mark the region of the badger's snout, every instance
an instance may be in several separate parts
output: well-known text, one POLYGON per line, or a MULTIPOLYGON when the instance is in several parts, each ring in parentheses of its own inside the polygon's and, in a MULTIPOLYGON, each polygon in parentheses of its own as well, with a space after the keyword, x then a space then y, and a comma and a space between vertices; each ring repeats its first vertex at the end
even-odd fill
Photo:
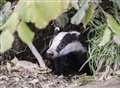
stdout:
POLYGON ((49 52, 46 53, 47 56, 50 57, 54 56, 54 53, 49 51, 49 52))
POLYGON ((54 50, 49 50, 49 48, 46 52, 46 56, 49 58, 54 58, 59 54, 54 50))

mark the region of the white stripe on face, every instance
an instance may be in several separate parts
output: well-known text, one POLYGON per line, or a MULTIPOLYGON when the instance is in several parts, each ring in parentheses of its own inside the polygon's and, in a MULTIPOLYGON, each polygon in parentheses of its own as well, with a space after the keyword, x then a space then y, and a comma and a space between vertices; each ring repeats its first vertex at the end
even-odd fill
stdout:
POLYGON ((67 33, 68 35, 68 32, 60 32, 57 36, 56 35, 54 39, 53 37, 53 40, 51 44, 51 45, 47 51, 48 52, 52 52, 56 51, 57 48, 63 38, 67 33))
POLYGON ((72 32, 61 32, 56 36, 55 37, 52 42, 51 44, 52 44, 49 49, 51 49, 56 50, 61 41, 65 35, 70 34, 68 33, 73 34, 80 35, 80 33, 75 31, 70 31, 72 32))
POLYGON ((64 48, 61 50, 59 54, 61 55, 59 56, 64 55, 65 55, 71 52, 78 51, 86 52, 87 51, 85 47, 83 47, 83 46, 80 42, 76 41, 77 42, 73 42, 69 44, 64 48))

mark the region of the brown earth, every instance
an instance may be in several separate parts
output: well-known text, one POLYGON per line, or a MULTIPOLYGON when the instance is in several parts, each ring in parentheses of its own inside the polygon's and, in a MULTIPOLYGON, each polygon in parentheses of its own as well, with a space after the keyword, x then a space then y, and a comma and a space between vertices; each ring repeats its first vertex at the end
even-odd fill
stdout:
MULTIPOLYGON (((92 78, 94 77, 83 75, 75 75, 66 77, 62 76, 60 76, 58 77, 50 73, 40 73, 39 71, 30 69, 27 69, 27 65, 26 64, 26 68, 18 67, 11 68, 10 64, 6 64, 8 65, 0 66, 0 88, 120 88, 120 79, 114 78, 112 78, 106 81, 96 81, 92 78)), ((32 63, 31 66, 32 68, 32 63)))

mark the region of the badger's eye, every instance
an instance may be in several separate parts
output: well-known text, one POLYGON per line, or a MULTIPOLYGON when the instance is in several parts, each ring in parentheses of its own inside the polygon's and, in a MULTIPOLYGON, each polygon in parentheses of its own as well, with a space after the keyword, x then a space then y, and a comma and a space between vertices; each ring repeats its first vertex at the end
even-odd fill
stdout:
POLYGON ((64 48, 64 44, 62 44, 60 45, 59 46, 60 49, 64 48))

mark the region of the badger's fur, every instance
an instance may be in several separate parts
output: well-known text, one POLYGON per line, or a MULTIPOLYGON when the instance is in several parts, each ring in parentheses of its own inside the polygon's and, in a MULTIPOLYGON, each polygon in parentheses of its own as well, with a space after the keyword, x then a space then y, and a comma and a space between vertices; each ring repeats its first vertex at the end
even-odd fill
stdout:
MULTIPOLYGON (((80 41, 79 39, 80 35, 80 33, 76 31, 71 31, 69 32, 61 32, 56 35, 50 43, 49 46, 48 50, 46 52, 48 57, 49 55, 49 58, 53 58, 52 59, 54 63, 53 62, 54 66, 53 64, 53 71, 56 73, 54 74, 60 75, 66 73, 70 73, 74 71, 76 71, 76 73, 85 62, 87 59, 86 57, 87 49, 80 41)), ((86 73, 90 72, 89 69, 89 67, 87 63, 81 72, 83 73, 87 72, 86 73)))

